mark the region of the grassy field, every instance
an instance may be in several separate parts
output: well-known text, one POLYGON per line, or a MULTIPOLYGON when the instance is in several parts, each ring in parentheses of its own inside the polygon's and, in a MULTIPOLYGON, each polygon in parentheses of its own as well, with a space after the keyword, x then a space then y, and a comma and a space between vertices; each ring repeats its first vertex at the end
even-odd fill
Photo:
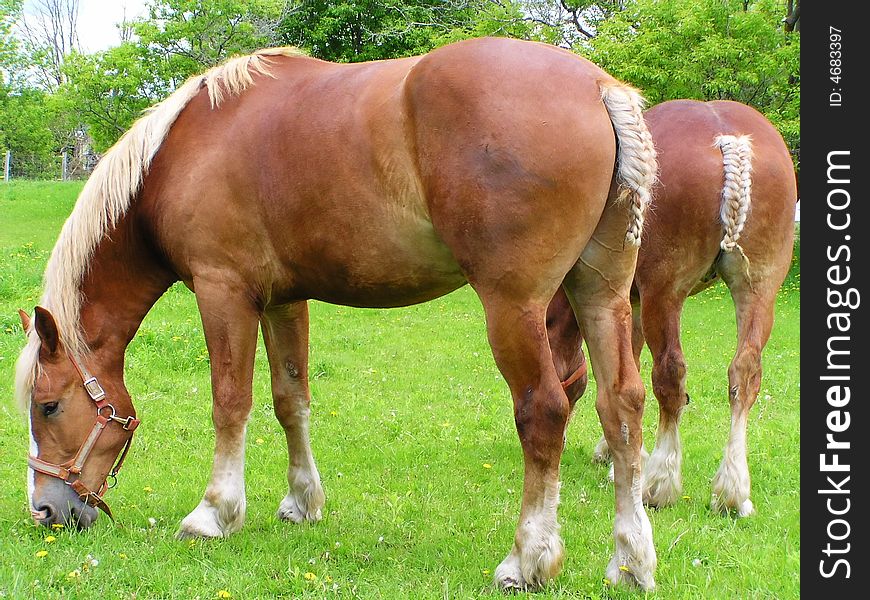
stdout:
MULTIPOLYGON (((150 313, 128 351, 127 382, 142 421, 120 481, 107 497, 118 519, 115 526, 103 516, 88 532, 50 531, 32 525, 25 503, 26 422, 11 400, 14 363, 23 342, 15 308, 32 309, 39 296, 40 277, 51 245, 82 184, 21 182, 0 186, 0 482, 0 597, 19 598, 273 598, 501 598, 491 585, 492 572, 510 548, 519 507, 523 465, 508 392, 487 346, 481 306, 468 287, 434 302, 405 309, 363 310, 312 303, 311 311, 312 442, 328 499, 322 523, 296 526, 277 521, 275 511, 286 490, 286 449, 283 433, 272 414, 267 365, 262 347, 257 357, 254 406, 248 437, 246 527, 226 540, 181 542, 173 539, 180 520, 198 503, 208 477, 212 453, 208 359, 192 294, 181 286, 172 287, 150 313)), ((734 310, 721 284, 688 301, 683 324, 692 400, 683 417, 685 499, 677 507, 650 512, 659 562, 655 598, 795 598, 799 596, 799 424, 800 276, 796 268, 779 296, 776 327, 765 353, 762 392, 749 420, 750 460, 756 516, 741 520, 714 515, 709 510, 710 480, 717 468, 728 433, 727 369, 735 344, 734 310)), ((568 555, 562 575, 534 598, 638 598, 642 593, 610 590, 601 578, 612 549, 613 490, 605 467, 591 464, 591 451, 600 434, 591 385, 570 426, 563 463, 560 518, 568 555)), ((645 439, 650 450, 657 414, 655 399, 648 393, 645 439)), ((644 380, 649 380, 650 357, 644 353, 644 380)))

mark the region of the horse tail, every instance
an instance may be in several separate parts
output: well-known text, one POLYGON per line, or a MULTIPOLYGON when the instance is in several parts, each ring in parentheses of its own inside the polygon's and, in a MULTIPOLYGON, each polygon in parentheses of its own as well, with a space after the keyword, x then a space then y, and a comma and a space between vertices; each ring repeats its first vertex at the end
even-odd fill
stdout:
POLYGON ((618 141, 617 162, 617 181, 620 186, 618 201, 628 199, 630 203, 630 220, 625 240, 636 247, 640 245, 645 212, 652 198, 652 188, 656 181, 658 168, 655 149, 652 138, 643 117, 644 100, 638 90, 624 84, 610 83, 601 85, 601 98, 609 114, 618 141))
POLYGON ((723 156, 724 178, 720 216, 725 232, 720 244, 722 251, 731 252, 736 249, 746 258, 738 241, 745 225, 751 202, 752 145, 750 136, 721 135, 715 138, 714 145, 720 149, 723 156))

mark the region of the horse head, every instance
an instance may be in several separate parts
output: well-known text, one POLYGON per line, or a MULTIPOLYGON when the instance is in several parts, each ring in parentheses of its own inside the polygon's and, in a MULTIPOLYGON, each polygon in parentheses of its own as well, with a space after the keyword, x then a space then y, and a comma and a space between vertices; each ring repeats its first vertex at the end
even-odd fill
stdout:
POLYGON ((122 367, 100 359, 99 351, 88 353, 87 357, 78 356, 65 344, 52 314, 46 308, 36 307, 33 319, 19 310, 23 327, 29 338, 27 347, 19 360, 16 385, 19 398, 29 411, 30 445, 28 489, 31 512, 35 521, 48 527, 57 524, 86 528, 95 522, 98 507, 111 517, 111 513, 102 496, 114 480, 138 424, 130 397, 123 383, 122 367))

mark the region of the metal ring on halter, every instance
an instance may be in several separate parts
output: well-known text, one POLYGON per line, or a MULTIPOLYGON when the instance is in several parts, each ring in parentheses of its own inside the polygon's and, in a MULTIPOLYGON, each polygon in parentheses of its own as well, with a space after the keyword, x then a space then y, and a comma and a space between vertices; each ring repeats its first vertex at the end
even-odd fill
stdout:
POLYGON ((104 418, 106 418, 111 421, 116 420, 116 410, 112 404, 106 404, 97 408, 97 416, 106 416, 101 414, 104 409, 110 409, 110 414, 104 418))

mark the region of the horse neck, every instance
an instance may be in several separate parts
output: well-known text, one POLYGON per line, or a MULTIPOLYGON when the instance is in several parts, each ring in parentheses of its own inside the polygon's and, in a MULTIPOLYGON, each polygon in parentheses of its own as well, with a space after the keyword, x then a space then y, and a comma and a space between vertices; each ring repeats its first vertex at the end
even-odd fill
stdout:
POLYGON ((141 230, 135 226, 135 215, 128 215, 96 247, 81 287, 83 300, 80 313, 80 326, 91 355, 101 356, 101 364, 123 370, 124 351, 138 329, 145 316, 157 300, 177 278, 162 262, 152 246, 144 237, 141 230))

